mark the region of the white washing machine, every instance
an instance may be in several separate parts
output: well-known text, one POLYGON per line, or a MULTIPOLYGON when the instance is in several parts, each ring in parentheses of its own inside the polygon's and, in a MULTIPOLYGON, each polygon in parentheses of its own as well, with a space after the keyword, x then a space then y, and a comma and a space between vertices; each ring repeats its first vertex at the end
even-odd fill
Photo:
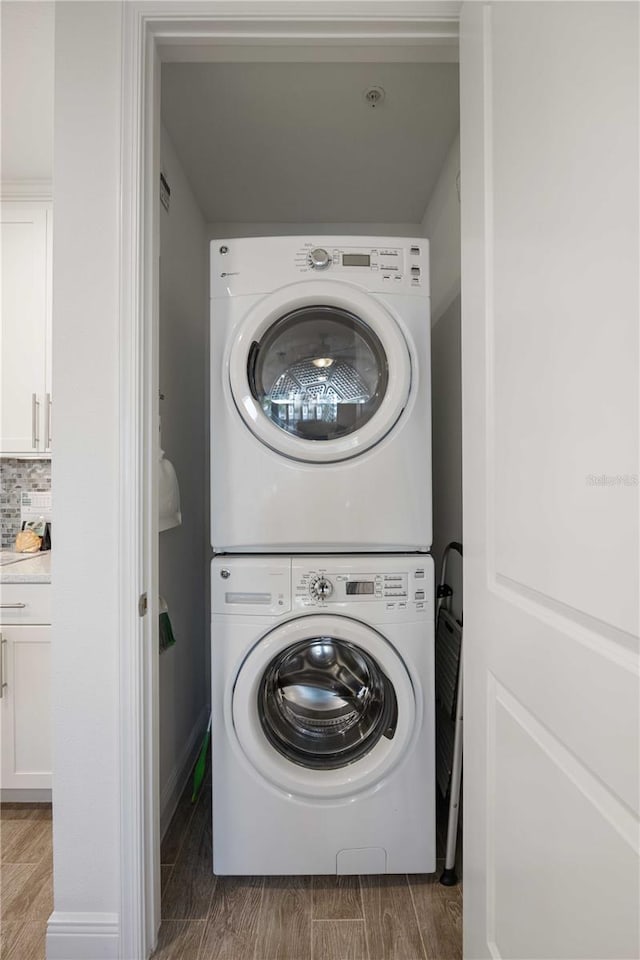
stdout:
POLYGON ((413 555, 217 557, 212 564, 213 804, 214 872, 220 875, 345 874, 430 872, 435 870, 433 558, 413 555))
POLYGON ((431 502, 430 338, 428 240, 420 239, 342 237, 283 237, 214 241, 211 246, 211 413, 212 543, 215 552, 428 551, 432 541, 431 502))

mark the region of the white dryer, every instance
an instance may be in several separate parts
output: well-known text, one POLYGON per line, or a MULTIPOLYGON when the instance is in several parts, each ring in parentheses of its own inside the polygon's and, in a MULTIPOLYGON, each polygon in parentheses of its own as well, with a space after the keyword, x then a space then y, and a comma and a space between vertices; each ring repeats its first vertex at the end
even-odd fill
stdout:
POLYGON ((433 558, 413 555, 385 556, 217 557, 212 566, 213 816, 214 873, 221 875, 345 874, 431 872, 435 867, 433 558))
POLYGON ((212 544, 215 552, 428 551, 432 541, 431 488, 430 338, 428 240, 420 239, 342 237, 284 237, 214 241, 211 246, 211 416, 212 544))

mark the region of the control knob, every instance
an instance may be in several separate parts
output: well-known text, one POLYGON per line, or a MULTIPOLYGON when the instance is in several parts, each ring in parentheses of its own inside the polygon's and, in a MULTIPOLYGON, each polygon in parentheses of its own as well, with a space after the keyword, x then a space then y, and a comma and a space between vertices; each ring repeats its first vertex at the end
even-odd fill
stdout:
POLYGON ((316 248, 309 253, 309 261, 312 268, 322 270, 320 269, 325 269, 331 264, 331 259, 327 251, 321 248, 316 248))
POLYGON ((317 600, 325 600, 329 598, 333 592, 333 585, 329 579, 323 576, 318 576, 310 583, 309 590, 312 597, 317 600))

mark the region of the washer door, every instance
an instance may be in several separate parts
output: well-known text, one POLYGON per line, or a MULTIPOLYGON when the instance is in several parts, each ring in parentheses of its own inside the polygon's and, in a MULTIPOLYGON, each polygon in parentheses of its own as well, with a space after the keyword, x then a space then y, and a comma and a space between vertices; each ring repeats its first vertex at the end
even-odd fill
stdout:
POLYGON ((289 458, 312 462, 334 462, 358 455, 378 442, 393 428, 407 402, 411 387, 411 361, 406 341, 396 321, 378 301, 342 282, 314 282, 292 285, 262 300, 248 315, 232 347, 229 362, 230 385, 234 401, 247 426, 266 445, 289 458))
POLYGON ((239 670, 233 690, 232 711, 233 727, 247 759, 256 770, 273 783, 290 792, 319 798, 344 796, 370 787, 386 776, 404 754, 415 727, 416 703, 413 686, 405 665, 392 646, 379 633, 357 621, 338 616, 309 616, 284 624, 265 636, 251 651, 239 670))

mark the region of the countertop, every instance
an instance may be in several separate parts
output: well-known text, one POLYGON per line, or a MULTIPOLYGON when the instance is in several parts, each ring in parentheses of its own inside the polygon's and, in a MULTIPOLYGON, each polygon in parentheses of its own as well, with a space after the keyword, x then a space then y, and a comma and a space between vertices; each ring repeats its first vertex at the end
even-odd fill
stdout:
POLYGON ((28 583, 51 583, 51 551, 36 554, 27 559, 4 565, 0 567, 0 584, 28 583))

